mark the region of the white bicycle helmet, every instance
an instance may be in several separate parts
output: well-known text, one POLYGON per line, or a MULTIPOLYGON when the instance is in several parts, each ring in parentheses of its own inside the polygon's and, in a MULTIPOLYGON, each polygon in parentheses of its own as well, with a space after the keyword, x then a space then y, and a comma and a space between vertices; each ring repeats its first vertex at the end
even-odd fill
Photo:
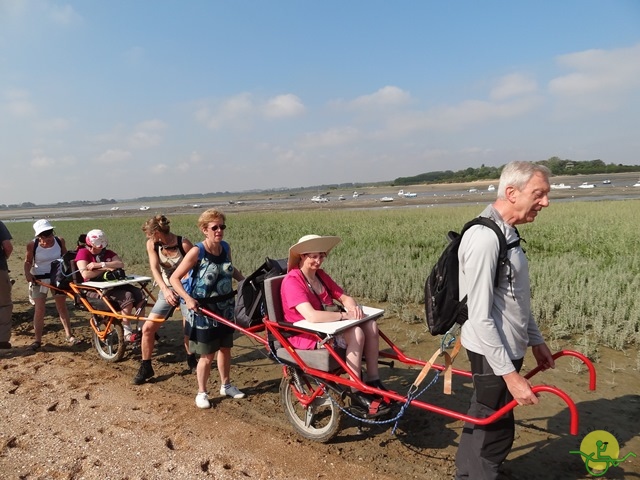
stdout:
POLYGON ((98 229, 95 229, 88 232, 86 238, 86 244, 95 247, 104 248, 107 246, 108 242, 106 235, 103 231, 98 229))

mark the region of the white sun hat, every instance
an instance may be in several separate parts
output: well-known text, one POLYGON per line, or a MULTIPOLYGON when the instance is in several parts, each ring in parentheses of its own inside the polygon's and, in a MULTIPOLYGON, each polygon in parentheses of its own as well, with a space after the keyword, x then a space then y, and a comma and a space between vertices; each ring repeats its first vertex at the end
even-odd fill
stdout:
POLYGON ((54 228, 47 219, 40 219, 33 224, 33 228, 35 232, 35 236, 37 236, 41 234, 41 233, 49 230, 53 230, 54 228))
POLYGON ((288 261, 288 270, 291 270, 299 265, 300 257, 302 254, 311 253, 327 253, 341 241, 340 237, 334 236, 321 236, 312 234, 301 237, 297 243, 290 247, 288 261))

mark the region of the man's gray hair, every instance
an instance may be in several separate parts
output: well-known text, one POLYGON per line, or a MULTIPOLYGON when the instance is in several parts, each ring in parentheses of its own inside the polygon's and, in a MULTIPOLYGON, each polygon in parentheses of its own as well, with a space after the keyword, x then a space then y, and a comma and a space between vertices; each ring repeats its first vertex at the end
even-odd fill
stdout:
POLYGON ((497 194, 497 198, 502 199, 506 199, 506 187, 512 186, 521 191, 536 173, 542 174, 547 180, 551 174, 550 170, 546 166, 525 161, 514 161, 507 164, 503 169, 500 178, 497 194))

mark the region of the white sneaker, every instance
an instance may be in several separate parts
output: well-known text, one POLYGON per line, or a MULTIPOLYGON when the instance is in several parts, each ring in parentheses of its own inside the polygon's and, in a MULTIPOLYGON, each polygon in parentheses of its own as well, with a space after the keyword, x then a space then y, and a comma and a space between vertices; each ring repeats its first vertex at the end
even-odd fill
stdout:
POLYGON ((245 397, 246 395, 236 387, 232 385, 231 386, 226 388, 223 385, 220 389, 220 394, 224 396, 225 395, 229 396, 235 399, 240 399, 245 397))
POLYGON ((206 392, 200 392, 196 395, 195 400, 195 402, 197 407, 203 409, 207 409, 211 407, 211 406, 208 395, 206 392))

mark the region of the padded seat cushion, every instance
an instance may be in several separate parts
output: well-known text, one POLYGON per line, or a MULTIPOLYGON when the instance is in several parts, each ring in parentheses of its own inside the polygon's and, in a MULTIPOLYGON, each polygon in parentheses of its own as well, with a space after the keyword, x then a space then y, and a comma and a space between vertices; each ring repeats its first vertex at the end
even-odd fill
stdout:
MULTIPOLYGON (((331 372, 341 367, 336 360, 331 355, 328 350, 321 348, 322 349, 308 350, 296 349, 296 352, 307 366, 314 369, 327 372, 331 372)), ((296 365, 298 365, 288 351, 284 348, 281 347, 276 349, 276 354, 280 360, 296 365)), ((337 353, 341 353, 339 349, 337 353)))

